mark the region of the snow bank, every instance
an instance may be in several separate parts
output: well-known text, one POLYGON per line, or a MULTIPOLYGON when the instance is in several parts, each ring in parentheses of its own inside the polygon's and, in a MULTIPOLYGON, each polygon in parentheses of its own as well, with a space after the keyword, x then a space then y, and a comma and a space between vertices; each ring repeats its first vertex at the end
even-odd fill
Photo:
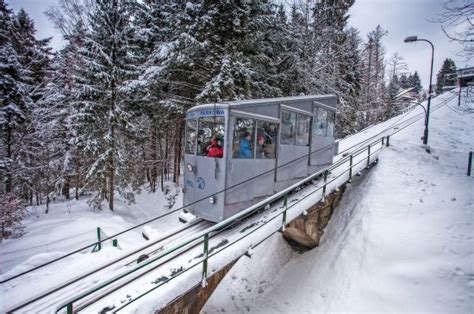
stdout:
MULTIPOLYGON (((181 206, 182 198, 181 189, 168 181, 166 185, 167 193, 158 192, 152 193, 145 191, 136 196, 136 204, 128 204, 117 197, 114 213, 106 209, 99 211, 88 206, 86 197, 76 200, 51 204, 48 215, 44 213, 44 206, 34 206, 29 208, 29 214, 23 223, 25 227, 25 235, 19 238, 6 240, 0 244, 1 267, 2 279, 6 279, 93 243, 97 240, 97 227, 101 228, 103 236, 111 236, 135 225, 170 211, 181 206)), ((104 242, 102 251, 91 254, 92 248, 86 250, 2 285, 2 299, 0 311, 26 298, 36 295, 40 291, 44 291, 58 284, 101 265, 130 251, 146 242, 141 233, 146 229, 148 233, 158 236, 169 231, 173 225, 180 225, 178 219, 179 211, 157 221, 123 234, 117 238, 120 248, 112 247, 111 241, 104 242)))

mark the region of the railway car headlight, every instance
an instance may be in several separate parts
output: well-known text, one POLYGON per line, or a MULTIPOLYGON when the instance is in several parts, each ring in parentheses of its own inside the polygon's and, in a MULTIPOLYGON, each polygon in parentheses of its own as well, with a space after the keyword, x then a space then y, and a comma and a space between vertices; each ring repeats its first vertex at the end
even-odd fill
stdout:
POLYGON ((209 203, 212 204, 213 204, 217 201, 216 200, 215 196, 211 196, 209 199, 209 203))
POLYGON ((189 162, 186 166, 189 172, 194 172, 194 169, 193 164, 192 166, 189 162))

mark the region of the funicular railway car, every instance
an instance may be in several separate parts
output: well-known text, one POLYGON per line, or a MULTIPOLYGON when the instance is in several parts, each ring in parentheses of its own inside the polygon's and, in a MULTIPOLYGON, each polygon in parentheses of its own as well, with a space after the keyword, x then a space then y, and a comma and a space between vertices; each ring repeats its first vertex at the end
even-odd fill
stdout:
POLYGON ((331 163, 336 149, 334 138, 335 117, 337 100, 336 95, 319 95, 236 101, 225 103, 200 105, 192 108, 187 112, 186 121, 184 190, 184 205, 187 211, 201 218, 215 222, 221 221, 257 202, 289 186, 309 174, 317 171, 331 163))

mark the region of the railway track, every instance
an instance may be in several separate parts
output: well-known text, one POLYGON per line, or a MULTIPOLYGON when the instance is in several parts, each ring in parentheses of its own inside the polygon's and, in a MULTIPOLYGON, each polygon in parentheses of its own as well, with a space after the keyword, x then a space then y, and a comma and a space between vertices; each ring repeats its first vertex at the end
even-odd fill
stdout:
POLYGON ((87 288, 103 279, 103 276, 110 276, 119 271, 125 268, 130 267, 137 263, 138 258, 143 255, 152 256, 158 252, 166 248, 166 246, 173 242, 196 232, 206 229, 210 224, 208 221, 198 220, 191 223, 181 226, 177 229, 173 230, 157 239, 153 240, 149 243, 99 267, 68 280, 64 283, 60 285, 52 287, 46 291, 39 294, 34 297, 19 302, 4 311, 8 313, 13 312, 43 312, 49 310, 56 305, 59 301, 87 288))

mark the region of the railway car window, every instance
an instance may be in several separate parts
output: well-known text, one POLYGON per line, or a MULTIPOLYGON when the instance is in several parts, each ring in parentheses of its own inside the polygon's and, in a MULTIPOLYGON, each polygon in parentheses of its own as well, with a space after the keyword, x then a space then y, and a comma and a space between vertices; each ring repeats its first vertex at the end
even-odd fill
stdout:
POLYGON ((199 126, 197 140, 197 154, 200 156, 204 156, 216 158, 222 158, 224 149, 224 137, 225 133, 224 122, 224 117, 200 117, 199 120, 199 126))
POLYGON ((302 146, 306 146, 309 145, 310 125, 311 117, 306 115, 301 114, 297 114, 297 128, 296 141, 296 145, 302 146))
POLYGON ((316 108, 316 121, 314 124, 314 134, 318 136, 326 136, 327 134, 327 117, 328 113, 326 109, 320 108, 316 108))
POLYGON ((330 112, 328 113, 328 117, 327 136, 329 137, 333 137, 334 135, 335 116, 335 114, 334 112, 330 112))
POLYGON ((281 134, 280 144, 291 145, 295 145, 296 133, 296 113, 291 112, 283 110, 282 109, 281 134))
POLYGON ((275 159, 276 144, 278 127, 278 124, 262 121, 257 121, 257 135, 256 158, 259 159, 275 159))
POLYGON ((197 128, 197 119, 188 119, 186 122, 186 140, 185 153, 188 154, 196 154, 196 148, 197 128))
POLYGON ((254 152, 255 130, 255 122, 253 119, 239 118, 235 118, 235 122, 233 130, 233 158, 254 158, 254 152))

